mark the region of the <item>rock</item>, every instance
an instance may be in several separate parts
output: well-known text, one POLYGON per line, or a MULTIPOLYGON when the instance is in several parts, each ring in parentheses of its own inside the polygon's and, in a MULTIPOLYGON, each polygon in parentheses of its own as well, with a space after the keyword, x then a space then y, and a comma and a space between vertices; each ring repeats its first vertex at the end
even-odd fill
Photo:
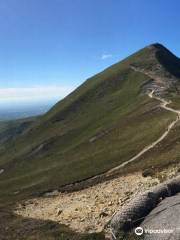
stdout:
POLYGON ((108 206, 112 206, 113 204, 113 202, 111 200, 108 204, 108 206))
POLYGON ((129 196, 133 194, 133 192, 132 191, 128 191, 124 193, 128 196, 129 196))
POLYGON ((99 203, 102 204, 106 203, 105 202, 103 199, 99 199, 99 203))
POLYGON ((104 209, 99 215, 99 217, 106 217, 110 214, 108 214, 106 209, 104 209))
POLYGON ((59 194, 58 190, 53 190, 55 191, 45 193, 44 196, 47 197, 54 196, 58 196, 59 194))
POLYGON ((153 169, 146 169, 142 172, 142 176, 145 177, 151 176, 151 178, 154 174, 155 173, 153 169))
POLYGON ((60 208, 58 208, 57 210, 57 214, 58 216, 64 211, 60 208))
POLYGON ((177 195, 164 199, 157 207, 153 209, 151 213, 147 216, 145 218, 142 224, 141 225, 142 228, 147 229, 153 229, 170 230, 170 231, 162 234, 154 233, 149 234, 145 235, 143 239, 146 240, 152 240, 156 239, 161 240, 169 240, 167 239, 175 240, 179 240, 180 238, 180 233, 179 229, 180 223, 180 217, 179 219, 180 211, 179 205, 180 199, 180 194, 177 194, 177 195))
POLYGON ((123 200, 122 198, 122 201, 125 202, 130 199, 130 196, 126 196, 123 200))

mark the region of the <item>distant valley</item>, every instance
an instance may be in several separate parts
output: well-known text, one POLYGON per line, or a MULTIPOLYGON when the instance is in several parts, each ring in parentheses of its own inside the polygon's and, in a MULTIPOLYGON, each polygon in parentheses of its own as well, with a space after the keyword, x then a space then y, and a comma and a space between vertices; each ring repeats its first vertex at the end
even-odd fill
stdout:
POLYGON ((23 106, 19 105, 15 106, 13 106, 13 102, 12 101, 12 106, 1 106, 1 103, 0 106, 0 121, 12 120, 25 118, 35 116, 44 114, 46 112, 52 107, 53 103, 49 102, 51 103, 39 104, 31 104, 23 106))

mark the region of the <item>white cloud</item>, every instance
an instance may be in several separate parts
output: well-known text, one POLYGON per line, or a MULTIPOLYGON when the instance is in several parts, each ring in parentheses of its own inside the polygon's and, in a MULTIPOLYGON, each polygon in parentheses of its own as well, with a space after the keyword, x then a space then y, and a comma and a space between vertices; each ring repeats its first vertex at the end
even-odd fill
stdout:
POLYGON ((75 87, 63 86, 34 86, 36 87, 32 87, 6 88, 0 88, 0 101, 9 101, 13 100, 24 101, 31 101, 36 100, 58 98, 60 99, 64 97, 71 92, 74 88, 75 87))
POLYGON ((103 54, 101 57, 102 60, 109 59, 107 58, 112 58, 112 54, 103 54))

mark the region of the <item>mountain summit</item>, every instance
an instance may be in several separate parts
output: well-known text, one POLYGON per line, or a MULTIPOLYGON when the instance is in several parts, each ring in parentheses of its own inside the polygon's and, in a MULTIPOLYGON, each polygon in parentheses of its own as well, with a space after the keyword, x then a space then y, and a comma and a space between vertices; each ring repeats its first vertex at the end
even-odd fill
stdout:
MULTIPOLYGON (((0 181, 1 197, 4 198, 8 195, 19 191, 28 195, 31 194, 59 188, 64 185, 80 181, 97 175, 105 172, 127 161, 160 136, 171 120, 174 119, 174 114, 159 107, 159 102, 149 97, 148 93, 153 90, 155 95, 168 98, 178 105, 179 97, 180 60, 162 45, 156 43, 144 48, 122 61, 115 64, 87 80, 66 98, 59 102, 48 112, 43 116, 34 121, 26 130, 17 137, 11 141, 6 142, 1 149, 0 156, 0 168, 3 172, 0 176, 0 181)), ((142 161, 140 166, 142 169, 148 166, 163 165, 163 163, 154 158, 148 161, 142 161)), ((140 167, 136 163, 129 167, 125 167, 122 171, 135 170, 140 167)))
POLYGON ((158 43, 156 43, 149 46, 142 50, 147 51, 146 57, 146 61, 145 59, 141 59, 133 65, 132 66, 134 70, 139 71, 151 77, 155 86, 153 86, 153 89, 156 85, 157 91, 162 92, 168 91, 173 88, 176 92, 179 88, 180 68, 180 59, 178 58, 162 45, 158 43))

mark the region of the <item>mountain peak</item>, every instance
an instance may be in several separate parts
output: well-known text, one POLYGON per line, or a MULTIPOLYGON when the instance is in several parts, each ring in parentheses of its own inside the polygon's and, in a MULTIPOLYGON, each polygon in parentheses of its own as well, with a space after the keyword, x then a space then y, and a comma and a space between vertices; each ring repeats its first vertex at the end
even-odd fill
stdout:
POLYGON ((159 43, 152 43, 154 44, 150 44, 148 47, 151 49, 153 49, 157 51, 158 50, 164 50, 170 52, 163 44, 159 43))
POLYGON ((158 43, 154 43, 150 45, 150 46, 160 49, 165 48, 162 44, 157 42, 158 43))

